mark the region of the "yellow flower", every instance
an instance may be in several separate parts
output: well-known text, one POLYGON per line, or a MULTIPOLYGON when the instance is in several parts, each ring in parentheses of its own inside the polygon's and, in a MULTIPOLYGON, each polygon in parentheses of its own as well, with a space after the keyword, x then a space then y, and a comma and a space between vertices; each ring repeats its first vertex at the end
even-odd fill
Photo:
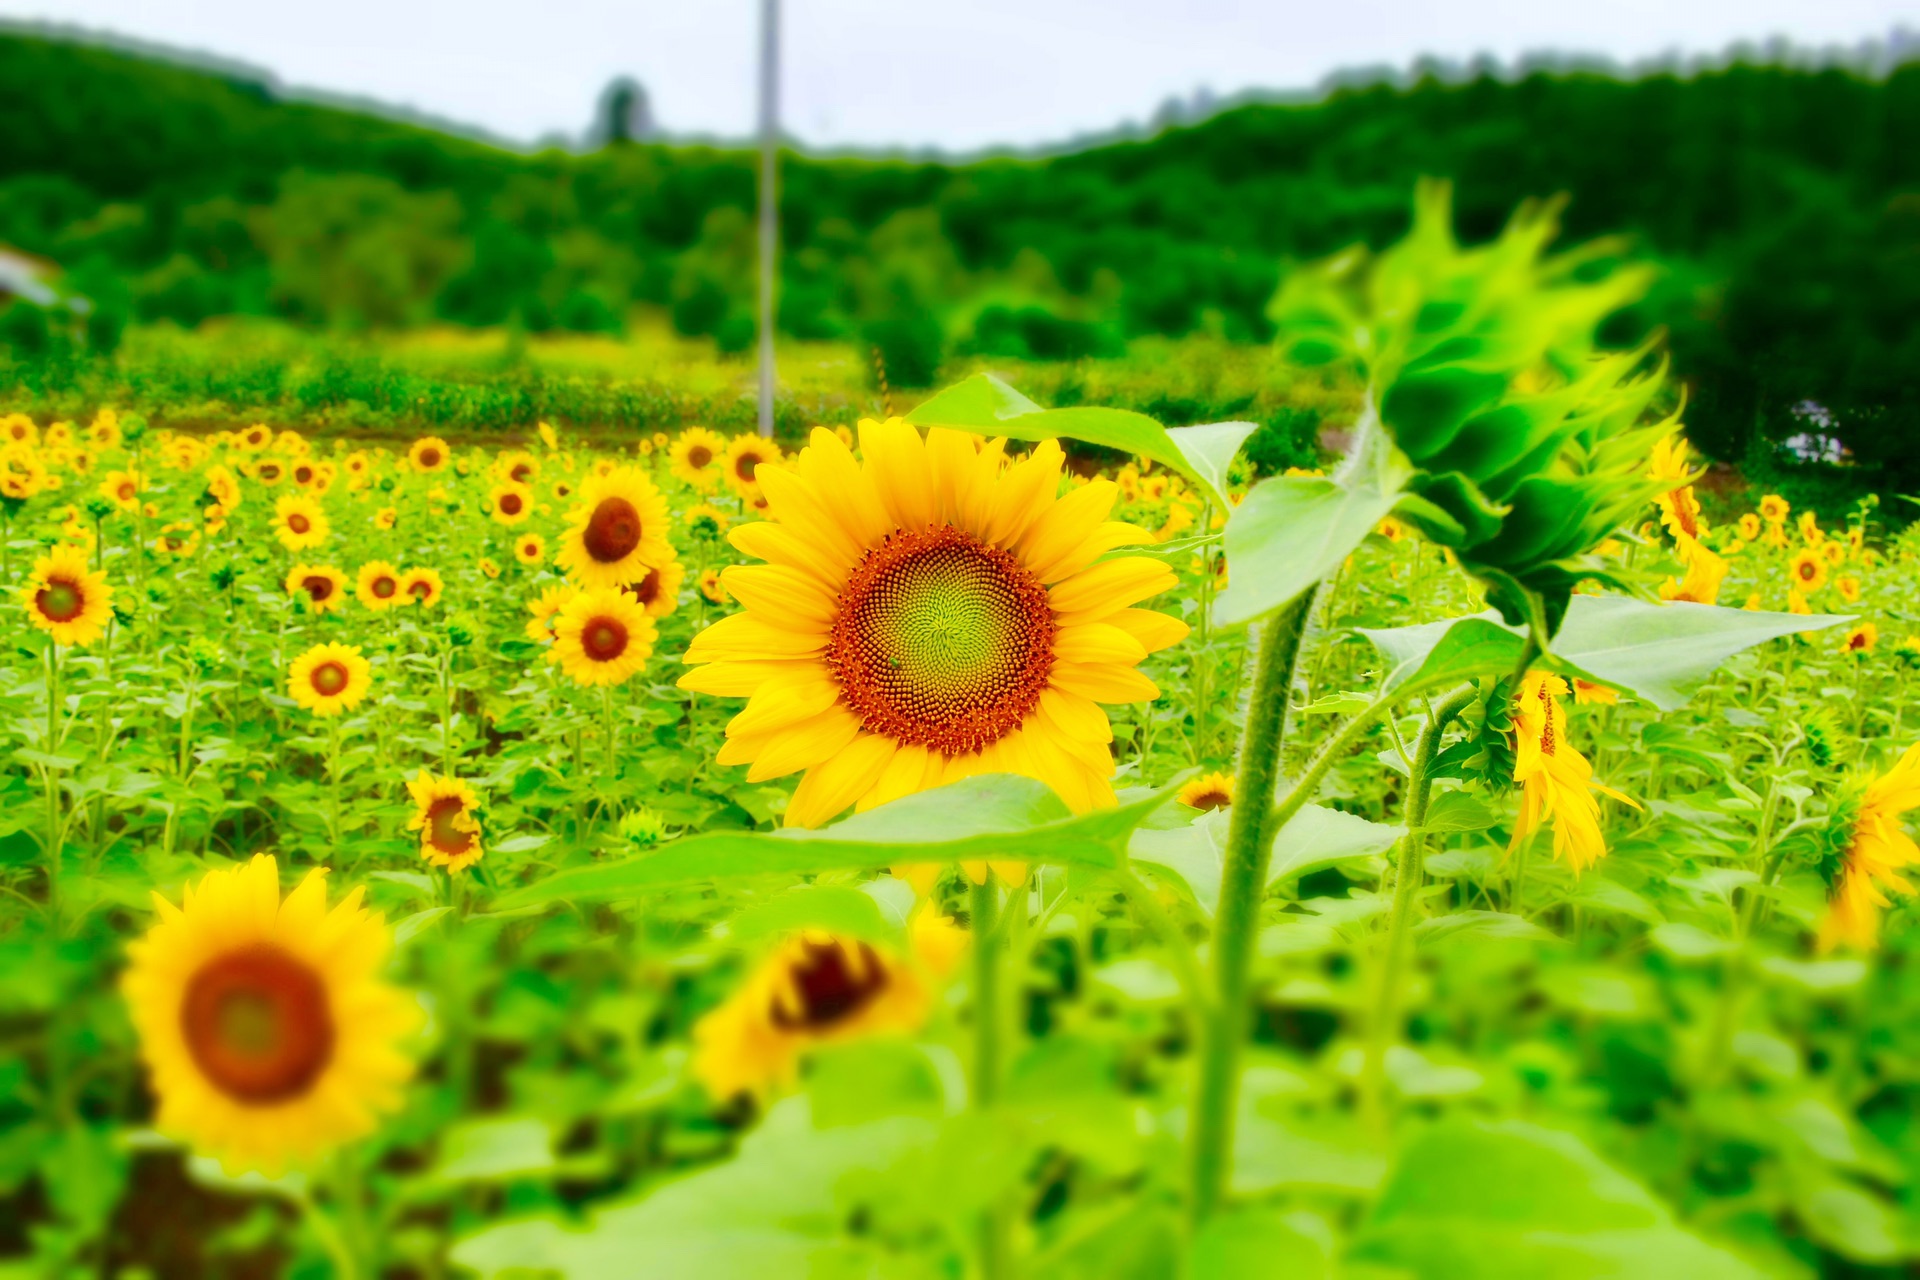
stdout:
POLYGON ((547 660, 557 663, 576 683, 586 686, 619 685, 641 669, 658 636, 652 619, 638 601, 617 588, 598 588, 581 591, 562 604, 551 625, 555 642, 547 660))
POLYGON ((273 436, 271 430, 262 424, 256 424, 242 431, 238 442, 246 451, 257 452, 264 449, 271 443, 273 436))
POLYGON ((384 531, 393 529, 398 522, 398 510, 390 505, 379 509, 374 515, 374 523, 377 529, 384 531))
POLYGON ((404 603, 414 603, 424 607, 433 607, 441 602, 443 591, 443 582, 440 574, 435 569, 415 567, 405 570, 400 579, 400 594, 404 603))
POLYGON ((669 615, 677 609, 685 573, 684 566, 677 560, 670 560, 663 566, 649 570, 641 580, 621 588, 639 602, 649 616, 658 619, 669 615))
POLYGON ((547 422, 537 422, 537 432, 544 445, 550 450, 556 449, 558 445, 557 433, 547 422))
POLYGON ((291 551, 304 550, 318 546, 327 540, 330 533, 330 523, 323 509, 315 499, 303 494, 287 494, 276 501, 273 525, 275 535, 282 546, 291 551))
POLYGON ((32 446, 38 442, 38 429, 32 419, 21 413, 12 413, 0 417, 0 441, 32 446))
POLYGON ((1916 890, 1901 870, 1920 862, 1920 850, 1899 823, 1900 816, 1920 804, 1920 743, 1908 749, 1887 773, 1866 783, 1830 888, 1829 910, 1820 927, 1819 940, 1823 951, 1844 943, 1864 950, 1873 947, 1877 939, 1879 910, 1891 904, 1883 888, 1910 895, 1916 890))
POLYGON ((1232 806, 1235 778, 1230 772, 1216 771, 1195 777, 1182 786, 1177 797, 1180 804, 1203 812, 1232 806))
POLYGON ((478 816, 479 800, 468 783, 453 777, 438 777, 423 769, 406 785, 415 807, 406 830, 420 832, 420 853, 427 862, 455 873, 479 861, 483 854, 482 831, 478 816))
POLYGON ((1554 856, 1568 863, 1576 875, 1606 855, 1596 790, 1639 808, 1630 798, 1592 781, 1590 764, 1566 738, 1564 712, 1558 700, 1569 692, 1565 681, 1554 675, 1530 671, 1514 704, 1516 716, 1514 781, 1523 785, 1522 800, 1509 848, 1516 849, 1542 827, 1552 824, 1554 856))
POLYGON ((497 579, 500 573, 500 566, 489 557, 482 557, 478 562, 477 566, 482 575, 490 580, 497 579))
POLYGON ((290 596, 304 595, 308 606, 314 614, 323 615, 341 608, 346 600, 346 577, 342 572, 329 566, 310 565, 302 563, 294 565, 285 579, 284 588, 290 596))
POLYGON ((371 670, 359 647, 327 643, 315 646, 294 660, 289 670, 289 695, 298 706, 320 717, 330 717, 358 706, 371 688, 371 670))
POLYGON ((412 1067, 401 1046, 421 1022, 418 1003, 377 976, 392 946, 389 929, 362 905, 364 889, 356 886, 329 912, 324 868, 316 868, 282 901, 275 858, 261 853, 244 865, 210 872, 185 890, 180 907, 154 894, 158 923, 129 947, 130 962, 121 984, 157 1100, 156 1128, 221 1161, 229 1171, 258 1170, 275 1175, 291 1164, 305 1164, 371 1131, 381 1116, 396 1109, 412 1067))
POLYGON ((99 484, 98 491, 101 496, 123 511, 137 511, 140 507, 140 494, 145 491, 146 485, 144 477, 132 472, 116 470, 108 473, 99 484))
POLYGON ((1761 499, 1759 506, 1759 514, 1763 520, 1771 524, 1783 524, 1791 511, 1791 506, 1786 500, 1778 495, 1768 494, 1761 499))
POLYGON ((1376 529, 1377 534, 1391 543, 1397 543, 1403 540, 1406 535, 1406 528, 1401 522, 1392 517, 1387 517, 1380 522, 1376 529))
POLYGON ((1850 575, 1842 575, 1835 579, 1834 585, 1838 592, 1847 603, 1857 602, 1861 593, 1860 583, 1857 577, 1850 575))
POLYGON ((554 639, 552 621, 563 605, 579 593, 579 589, 569 583, 547 588, 538 598, 528 602, 527 608, 531 616, 525 626, 525 632, 529 639, 541 643, 549 643, 554 639))
POLYGON ((682 432, 673 442, 670 455, 672 473, 684 482, 704 491, 709 491, 719 483, 722 473, 718 462, 725 452, 726 442, 719 434, 703 427, 691 427, 682 432))
POLYGON ((191 522, 175 521, 162 526, 153 540, 153 550, 164 557, 183 558, 192 554, 199 547, 200 533, 191 522))
POLYGON ((257 482, 268 487, 276 487, 285 480, 287 472, 284 463, 278 459, 270 457, 256 459, 247 469, 248 474, 257 482))
POLYGON ((540 462, 531 454, 523 450, 513 450, 501 454, 495 461, 492 469, 499 480, 527 486, 539 476, 540 462))
POLYGON ((1842 542, 1830 540, 1820 543, 1818 549, 1830 566, 1837 567, 1844 563, 1847 557, 1848 547, 1842 542))
POLYGON ((513 525, 524 521, 531 513, 533 499, 531 490, 523 483, 508 481, 494 486, 490 495, 491 517, 495 522, 505 525, 513 525))
POLYGON ((1658 588, 1661 599, 1712 605, 1716 603, 1720 587, 1727 573, 1727 563, 1698 540, 1684 534, 1677 534, 1676 552, 1685 566, 1684 579, 1677 581, 1670 577, 1658 588))
POLYGON ((621 467, 606 477, 589 477, 582 485, 580 502, 568 513, 570 522, 556 563, 585 588, 613 588, 641 578, 648 569, 664 563, 673 555, 667 536, 669 517, 666 502, 645 475, 635 468, 621 467))
POLYGON ((934 1007, 939 982, 951 971, 967 944, 967 935, 930 910, 921 909, 909 929, 908 955, 898 954, 885 945, 809 930, 783 940, 754 970, 735 993, 695 1025, 691 1069, 715 1100, 725 1101, 743 1093, 760 1097, 794 1083, 802 1060, 816 1047, 879 1035, 911 1033, 923 1025, 934 1007))
POLYGON ((1818 524, 1816 512, 1809 509, 1801 513, 1798 522, 1798 529, 1803 540, 1809 547, 1818 547, 1826 538, 1818 524))
POLYGON ((1185 624, 1134 605, 1176 585, 1172 569, 1146 557, 1102 558, 1116 548, 1149 540, 1143 529, 1106 520, 1118 489, 1102 480, 1057 497, 1063 454, 1056 441, 1042 442, 1023 460, 1005 466, 1004 443, 937 428, 923 438, 910 423, 862 422, 863 464, 831 432, 817 431, 791 468, 767 469, 760 478, 778 520, 740 525, 730 535, 734 547, 769 563, 728 568, 722 580, 743 609, 696 634, 685 656, 684 689, 752 699, 730 725, 719 763, 748 765, 752 782, 805 771, 785 813, 788 825, 818 826, 851 805, 863 808, 969 776, 1010 771, 1046 782, 1077 812, 1113 803, 1109 722, 1100 704, 1151 700, 1159 689, 1134 666, 1187 634, 1185 624))
POLYGON ((451 451, 445 440, 434 435, 417 439, 409 448, 408 459, 410 465, 416 473, 426 474, 439 471, 447 465, 451 456, 451 451))
POLYGON ((1762 521, 1760 516, 1751 511, 1740 516, 1737 525, 1739 537, 1743 540, 1750 543, 1758 540, 1762 532, 1762 521))
POLYGON ((683 522, 695 536, 708 539, 717 538, 727 530, 731 522, 728 514, 707 503, 698 503, 689 507, 682 515, 683 522))
POLYGON ((1617 705, 1619 698, 1618 691, 1610 687, 1576 678, 1571 682, 1575 705, 1617 705))
POLYGON ((356 594, 363 606, 374 611, 383 611, 410 602, 401 592, 399 571, 386 561, 374 561, 361 566, 357 574, 356 594))
POLYGON ((105 571, 90 570, 85 554, 75 547, 60 545, 38 558, 19 593, 33 627, 48 633, 56 645, 88 645, 99 637, 111 619, 112 588, 107 584, 105 571))
POLYGON ((204 477, 204 491, 229 514, 242 502, 242 493, 239 482, 231 469, 224 465, 215 465, 207 470, 204 477))
POLYGON ((1800 615, 1810 615, 1811 611, 1803 593, 1796 589, 1788 589, 1788 609, 1790 613, 1800 615))
MULTIPOLYGON (((1691 483, 1676 483, 1674 487, 1658 495, 1656 499, 1664 526, 1678 539, 1699 540, 1707 530, 1691 483)), ((1683 482, 1692 474, 1687 459, 1687 442, 1670 434, 1653 447, 1649 477, 1656 480, 1683 482)))
POLYGON ((774 441, 751 435, 735 436, 728 444, 726 451, 726 478, 729 485, 743 497, 749 497, 758 492, 757 473, 760 466, 780 464, 782 457, 781 449, 774 441))
POLYGON ((1794 553, 1789 562, 1789 575, 1796 589, 1804 593, 1818 590, 1826 584, 1828 576, 1828 568, 1822 556, 1812 548, 1804 548, 1794 553))
POLYGON ((704 599, 713 605, 721 605, 726 603, 729 597, 720 573, 716 569, 710 567, 700 570, 697 583, 697 588, 704 599))
POLYGON ((1759 591, 1750 593, 1741 607, 1747 611, 1759 611, 1762 607, 1762 596, 1759 591))
POLYGON ((1843 652, 1850 654, 1870 654, 1877 645, 1878 633, 1876 624, 1870 621, 1860 623, 1849 631, 1843 645, 1843 652))
POLYGON ((534 533, 528 533, 517 538, 514 545, 514 555, 519 562, 526 565, 536 565, 543 562, 545 554, 545 542, 541 535, 534 533))

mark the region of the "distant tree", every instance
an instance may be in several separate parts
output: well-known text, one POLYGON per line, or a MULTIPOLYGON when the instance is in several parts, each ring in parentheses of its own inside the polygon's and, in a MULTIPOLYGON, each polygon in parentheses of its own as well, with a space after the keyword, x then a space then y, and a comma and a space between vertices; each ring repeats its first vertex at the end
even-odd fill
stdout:
POLYGON ((610 82, 600 95, 589 137, 590 144, 596 148, 651 139, 657 132, 646 89, 630 77, 619 77, 610 82))

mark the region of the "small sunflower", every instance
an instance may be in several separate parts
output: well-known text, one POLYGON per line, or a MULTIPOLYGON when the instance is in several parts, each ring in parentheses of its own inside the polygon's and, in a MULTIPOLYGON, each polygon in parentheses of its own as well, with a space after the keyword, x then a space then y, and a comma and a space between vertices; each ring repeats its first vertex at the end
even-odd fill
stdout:
POLYGON ((1773 494, 1767 494, 1761 499, 1758 509, 1760 517, 1769 524, 1784 524, 1791 511, 1791 505, 1783 497, 1773 494))
POLYGON ((287 468, 280 459, 272 457, 263 457, 254 461, 247 470, 252 479, 266 487, 276 487, 286 479, 287 468))
POLYGON ((291 479, 296 486, 303 489, 312 489, 320 477, 319 464, 312 460, 303 458, 295 461, 291 466, 289 474, 291 479))
POLYGON ((1838 540, 1828 540, 1819 544, 1818 549, 1829 565, 1836 568, 1845 563, 1848 555, 1848 545, 1838 540))
POLYGON ((527 605, 530 617, 525 626, 525 632, 529 639, 539 643, 550 643, 554 640, 553 622, 560 609, 571 599, 579 593, 579 589, 571 584, 561 584, 547 589, 527 605))
POLYGON ((115 470, 107 474, 98 485, 98 493, 122 511, 137 511, 140 507, 140 496, 146 487, 145 479, 136 473, 122 470, 115 470))
POLYGON ((605 477, 589 477, 582 485, 579 502, 569 513, 569 526, 556 562, 584 588, 617 587, 644 576, 646 570, 666 562, 673 554, 667 535, 669 517, 666 502, 645 475, 635 468, 622 467, 605 477))
POLYGON ((1825 539, 1824 531, 1820 528, 1816 512, 1810 509, 1802 512, 1797 523, 1802 540, 1810 547, 1818 547, 1825 539))
POLYGON ((391 932, 362 905, 364 887, 355 887, 329 912, 326 902, 326 869, 316 868, 282 901, 275 858, 261 853, 246 864, 211 872, 186 890, 179 908, 155 893, 158 923, 129 947, 129 964, 121 983, 158 1104, 155 1127, 220 1160, 228 1169, 278 1173, 291 1164, 309 1164, 337 1146, 370 1133, 382 1115, 394 1111, 413 1068, 401 1046, 421 1023, 418 1003, 377 976, 391 948, 391 932))
POLYGON ((753 435, 735 436, 728 444, 726 451, 726 481, 742 497, 749 497, 758 492, 757 472, 760 466, 781 463, 782 453, 776 442, 753 435))
POLYGON ((174 521, 166 524, 157 533, 152 544, 153 550, 163 557, 182 558, 189 556, 199 547, 200 532, 192 522, 174 521))
POLYGON ((33 626, 48 633, 56 645, 88 645, 99 637, 112 617, 112 588, 107 584, 105 571, 90 569, 84 551, 63 545, 38 558, 19 593, 33 626))
POLYGON ((502 454, 496 459, 493 469, 496 476, 503 481, 528 486, 539 476, 540 462, 530 453, 523 450, 513 450, 502 454))
POLYGON ((531 513, 533 501, 532 491, 523 483, 515 481, 507 481, 494 486, 490 494, 491 518, 498 523, 511 526, 523 522, 531 513))
POLYGON ((1856 576, 1850 574, 1837 577, 1834 581, 1835 589, 1848 604, 1857 602, 1861 594, 1861 585, 1859 580, 1856 576))
POLYGON ((564 501, 572 496, 574 489, 570 481, 565 479, 553 481, 551 488, 552 495, 555 499, 564 501))
POLYGON ((621 589, 640 603, 649 616, 658 619, 669 615, 677 609, 685 574, 684 566, 676 558, 662 566, 650 569, 643 578, 621 589))
POLYGON ((250 452, 257 452, 265 449, 273 439, 273 432, 263 424, 256 424, 241 432, 238 441, 241 447, 250 452))
POLYGON ((402 592, 399 571, 389 562, 375 561, 361 566, 357 574, 356 596, 367 609, 381 611, 411 602, 402 592))
POLYGON ((424 607, 438 606, 442 598, 444 586, 441 576, 436 569, 416 567, 405 570, 400 579, 400 591, 405 603, 414 603, 424 607))
POLYGON ((289 696, 302 708, 320 717, 330 717, 355 707, 363 700, 371 687, 371 668, 358 646, 328 643, 315 646, 294 660, 289 669, 289 696))
POLYGON ((621 684, 642 668, 657 639, 657 630, 651 617, 635 599, 616 588, 597 588, 579 592, 561 606, 552 623, 555 644, 547 656, 578 684, 589 686, 621 684))
POLYGON ((477 566, 482 575, 491 581, 498 578, 501 571, 499 566, 491 557, 482 557, 478 562, 477 566))
POLYGON ((1184 806, 1204 812, 1232 806, 1234 791, 1234 777, 1230 772, 1216 771, 1192 779, 1181 787, 1177 799, 1184 806))
POLYGON ((414 472, 422 474, 436 472, 446 467, 451 457, 451 451, 445 440, 435 436, 428 436, 417 440, 409 447, 408 460, 414 472))
POLYGON ((1916 888, 1902 871, 1920 863, 1920 849, 1902 827, 1901 815, 1920 805, 1920 743, 1908 749, 1888 772, 1867 782, 1845 832, 1847 842, 1831 865, 1822 867, 1829 880, 1829 910, 1818 931, 1823 951, 1844 943, 1862 949, 1870 949, 1877 942, 1880 910, 1892 904, 1884 889, 1911 896, 1916 888))
POLYGON ((1858 624, 1849 631, 1842 646, 1844 652, 1850 654, 1869 654, 1875 649, 1878 639, 1877 625, 1871 621, 1858 624))
POLYGON ((1789 575, 1796 590, 1806 593, 1818 590, 1826 584, 1828 577, 1828 565, 1816 549, 1809 547, 1796 551, 1789 561, 1789 575))
POLYGON ((290 551, 306 550, 323 544, 330 534, 330 522, 318 500, 303 494, 286 494, 276 501, 273 525, 275 536, 282 546, 290 551))
POLYGON ((230 468, 224 465, 216 465, 208 469, 204 476, 204 492, 226 511, 232 513, 242 502, 242 492, 238 479, 230 468))
POLYGON ((31 418, 19 413, 12 413, 0 418, 0 441, 31 446, 38 443, 39 435, 37 427, 31 418))
POLYGON ((1763 532, 1762 519, 1757 513, 1748 512, 1741 515, 1737 522, 1737 530, 1740 538, 1749 543, 1759 540, 1763 532))
POLYGON ((463 870, 480 860, 483 850, 478 798, 472 788, 464 781, 454 777, 436 777, 423 768, 414 779, 407 782, 407 789, 414 803, 414 812, 406 829, 419 832, 421 856, 428 862, 454 873, 463 870))
POLYGON ((720 572, 712 567, 701 569, 697 581, 697 588, 702 598, 712 605, 723 605, 730 599, 720 572))
POLYGON ((391 506, 381 507, 375 514, 374 519, 375 527, 382 531, 387 531, 392 529, 396 526, 399 516, 397 509, 391 506))
POLYGON ((285 579, 284 586, 289 596, 304 597, 307 607, 317 615, 323 615, 340 609, 346 601, 346 577, 341 571, 329 566, 302 564, 294 565, 285 579))
POLYGON ((725 454, 726 442, 718 433, 703 427, 690 427, 673 440, 670 453, 672 474, 684 482, 703 491, 711 491, 722 479, 721 459, 725 454))
POLYGON ((543 562, 546 550, 545 538, 535 532, 518 536, 514 545, 514 556, 523 565, 537 565, 543 562))

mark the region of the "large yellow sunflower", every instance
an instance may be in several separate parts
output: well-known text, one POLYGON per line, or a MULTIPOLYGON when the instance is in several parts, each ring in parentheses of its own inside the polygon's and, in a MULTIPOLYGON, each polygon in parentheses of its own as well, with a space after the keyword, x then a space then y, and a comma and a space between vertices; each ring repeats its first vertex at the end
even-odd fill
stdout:
POLYGON ((757 479, 758 470, 761 466, 781 463, 782 453, 779 446, 772 440, 753 435, 739 435, 730 440, 726 452, 726 481, 741 497, 751 497, 760 491, 757 479))
POLYGON ((903 419, 861 422, 864 464, 831 432, 817 428, 792 467, 766 469, 760 478, 777 521, 744 524, 729 535, 736 548, 769 563, 728 568, 724 585, 745 608, 693 637, 681 687, 751 700, 730 725, 720 762, 748 764, 754 781, 806 771, 786 811, 789 825, 818 826, 852 804, 862 808, 979 773, 1012 772, 1046 781, 1076 812, 1112 802, 1111 729, 1101 704, 1151 700, 1159 691, 1134 665, 1187 634, 1183 622, 1133 606, 1175 585, 1173 570, 1150 558, 1101 559, 1116 548, 1151 540, 1136 526, 1106 520, 1118 489, 1098 480, 1059 495, 1063 453, 1051 440, 1009 467, 1001 439, 981 444, 965 433, 937 428, 924 437, 903 419))
POLYGON ((304 494, 287 494, 277 500, 273 525, 275 535, 282 546, 291 551, 303 550, 321 545, 330 535, 330 521, 317 500, 304 494))
POLYGON ((410 603, 410 599, 401 593, 399 570, 387 561, 374 561, 361 566, 357 573, 356 594, 363 606, 374 611, 384 611, 399 605, 410 603))
POLYGON ((726 442, 718 433, 704 427, 691 427, 680 433, 673 441, 670 453, 672 474, 686 483, 704 491, 713 489, 722 479, 721 460, 725 454, 726 442))
POLYGON ((346 577, 341 571, 330 566, 302 564, 293 565, 283 585, 290 596, 304 595, 308 606, 314 614, 321 615, 340 609, 346 601, 346 577))
POLYGON ((624 591, 638 601, 651 617, 660 618, 670 615, 677 609, 680 592, 684 584, 685 568, 678 559, 670 559, 664 565, 648 570, 644 577, 624 587, 624 591))
POLYGON ((478 797, 467 783, 455 777, 436 777, 423 768, 406 786, 416 808, 406 829, 419 832, 421 856, 431 864, 444 867, 450 872, 461 871, 478 861, 483 854, 478 797))
POLYGON ((532 510, 532 492, 524 483, 507 481, 494 486, 490 495, 491 517, 495 522, 506 525, 515 525, 527 519, 532 510))
POLYGON ((451 452, 447 442, 436 436, 429 436, 417 440, 410 446, 408 456, 410 465, 417 473, 431 473, 442 469, 450 462, 451 452))
POLYGON ((107 584, 105 572, 90 569, 84 551, 61 544, 37 559, 19 594, 32 625, 48 633, 56 645, 88 645, 101 635, 111 618, 112 588, 107 584))
POLYGON ((635 468, 623 467, 604 477, 590 477, 582 483, 579 503, 569 511, 570 526, 564 535, 556 563, 585 588, 614 588, 642 578, 647 570, 666 562, 673 554, 668 538, 669 516, 666 502, 645 475, 635 468))
POLYGON ((214 871, 186 890, 180 908, 155 893, 159 922, 130 948, 130 964, 121 982, 158 1101, 156 1126, 237 1171, 255 1169, 274 1174, 291 1164, 304 1164, 372 1130, 382 1114, 395 1110, 413 1067, 400 1047, 421 1021, 417 1003, 378 977, 392 940, 382 920, 362 906, 363 888, 355 887, 329 912, 324 869, 316 868, 282 901, 275 858, 262 853, 245 865, 214 871))
POLYGON ((558 663, 564 672, 582 686, 619 685, 642 668, 658 637, 652 618, 636 599, 617 588, 599 588, 579 592, 563 603, 551 622, 555 641, 547 660, 558 663))
POLYGON ((371 670, 359 647, 333 643, 316 645, 295 659, 289 669, 289 695, 297 705, 319 717, 331 717, 357 706, 371 688, 371 670))

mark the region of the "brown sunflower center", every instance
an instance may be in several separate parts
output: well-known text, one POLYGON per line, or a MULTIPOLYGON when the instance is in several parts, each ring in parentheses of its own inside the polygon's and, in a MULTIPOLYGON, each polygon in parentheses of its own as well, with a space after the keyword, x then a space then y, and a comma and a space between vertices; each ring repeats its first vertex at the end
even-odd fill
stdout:
POLYGON ((424 467, 430 469, 438 466, 442 459, 438 449, 430 447, 422 450, 419 455, 420 464, 424 467))
POLYGON ((119 500, 124 502, 133 500, 137 492, 133 484, 123 481, 118 487, 117 492, 119 500))
POLYGON ((305 515, 298 512, 288 514, 287 525, 289 530, 297 534, 305 534, 311 529, 311 523, 305 515))
POLYGON ((85 607, 85 595, 78 583, 67 579, 53 578, 35 596, 35 606, 41 615, 52 622, 61 623, 70 621, 81 615, 85 607))
POLYGON ((520 514, 524 508, 524 502, 520 495, 516 493, 509 492, 502 495, 499 504, 501 510, 505 515, 514 516, 520 514))
POLYGON ((697 444, 690 447, 687 454, 687 460, 690 467, 697 470, 702 469, 711 463, 713 456, 712 450, 706 446, 697 444))
POLYGON ((257 473, 262 480, 271 483, 278 480, 281 475, 281 469, 277 464, 269 463, 262 463, 257 473))
POLYGON ((510 478, 516 482, 523 483, 530 479, 533 474, 531 464, 523 461, 515 464, 509 472, 510 478))
POLYGON ((331 579, 323 575, 310 575, 302 579, 301 585, 314 603, 324 603, 334 595, 334 585, 331 579))
POLYGON ((374 578, 370 586, 371 594, 377 598, 384 599, 391 599, 396 593, 398 589, 396 579, 385 575, 374 578))
POLYGON ((582 532, 582 542, 589 555, 598 562, 605 564, 616 563, 624 559, 639 546, 642 536, 642 524, 640 514, 632 503, 624 497, 613 496, 603 499, 595 506, 582 532))
POLYGON ((349 681, 348 673, 343 665, 336 661, 328 661, 317 666, 310 672, 310 681, 314 690, 323 696, 332 697, 339 695, 347 686, 349 681))
POLYGON ((741 480, 748 481, 754 480, 758 465, 760 465, 762 458, 751 452, 740 455, 735 464, 735 470, 737 475, 741 480))
POLYGON ((1210 787, 1186 799, 1187 807, 1204 812, 1231 806, 1231 796, 1225 791, 1216 787, 1210 787))
POLYGON ((847 948, 833 942, 810 942, 805 943, 800 957, 790 967, 789 976, 800 1007, 798 1013, 777 1002, 771 1011, 771 1022, 784 1031, 824 1031, 858 1014, 884 991, 889 975, 880 957, 864 943, 854 944, 857 961, 850 959, 847 948))
POLYGON ((826 655, 849 705, 868 730, 952 756, 977 751, 1015 730, 1034 710, 1051 672, 1056 627, 1044 585, 1011 555, 949 525, 918 531, 897 531, 866 554, 841 592, 826 655))
POLYGON ((662 588, 662 577, 660 569, 652 567, 640 581, 628 585, 623 589, 634 597, 643 607, 652 605, 659 599, 662 588))
POLYGON ((458 822, 464 811, 464 804, 458 796, 444 796, 435 800, 428 810, 426 826, 428 842, 439 852, 451 856, 462 854, 470 849, 476 837, 474 829, 461 827, 458 822))
POLYGON ((423 578, 412 581, 408 586, 408 593, 417 600, 424 600, 430 597, 433 589, 431 582, 423 578))
POLYGON ((302 465, 295 468, 293 475, 296 483, 303 485, 310 484, 314 476, 313 470, 310 466, 302 465))
POLYGON ((587 620, 581 631, 581 646, 587 656, 597 662, 608 662, 619 658, 629 645, 629 632, 625 624, 616 618, 597 616, 587 620))
POLYGON ((202 966, 189 982, 181 1008, 182 1033, 196 1065, 217 1089, 240 1102, 262 1106, 300 1097, 314 1085, 332 1058, 335 1030, 327 992, 319 976, 308 965, 272 944, 255 944, 227 953, 202 966))

